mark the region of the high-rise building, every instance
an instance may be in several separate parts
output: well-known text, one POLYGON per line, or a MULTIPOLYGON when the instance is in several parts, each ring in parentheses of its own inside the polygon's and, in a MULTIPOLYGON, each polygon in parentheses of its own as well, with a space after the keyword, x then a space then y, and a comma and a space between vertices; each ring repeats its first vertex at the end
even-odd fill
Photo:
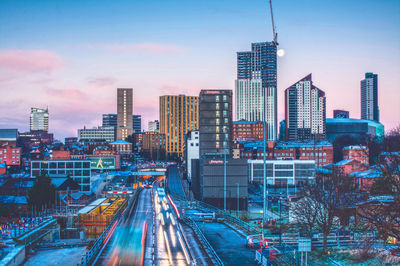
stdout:
POLYGON ((200 145, 200 157, 205 154, 213 154, 217 153, 222 154, 226 153, 231 154, 232 137, 232 90, 203 90, 200 92, 199 103, 199 123, 200 145))
POLYGON ((30 131, 44 131, 48 132, 49 116, 48 109, 32 108, 31 107, 30 120, 30 131))
POLYGON ((118 88, 117 93, 117 127, 116 132, 117 140, 124 140, 133 133, 133 120, 132 116, 133 108, 133 92, 132 88, 118 88))
POLYGON ((277 55, 277 48, 274 42, 261 42, 259 43, 252 43, 252 47, 251 51, 241 52, 237 52, 237 78, 235 90, 236 96, 236 120, 244 119, 250 121, 264 120, 265 117, 266 122, 267 140, 277 140, 277 55), (264 103, 265 105, 265 115, 264 112, 264 103))
POLYGON ((236 120, 256 121, 264 119, 264 98, 262 84, 262 79, 238 79, 235 84, 236 92, 235 90, 236 104, 236 120))
POLYGON ((326 100, 324 92, 312 84, 312 75, 310 74, 285 90, 285 102, 286 140, 301 140, 324 139, 326 134, 326 100))
POLYGON ((333 118, 349 118, 349 111, 343 110, 333 110, 333 118))
POLYGON ((361 119, 369 120, 373 120, 379 122, 379 118, 378 95, 378 75, 371 73, 365 73, 365 79, 361 81, 361 119))
POLYGON ((198 130, 199 124, 198 119, 199 115, 198 108, 198 96, 172 95, 166 95, 164 96, 160 96, 160 108, 159 119, 160 133, 165 134, 166 144, 166 152, 169 157, 182 156, 185 136, 188 131, 198 130))
POLYGON ((117 127, 117 114, 103 114, 102 117, 102 126, 105 127, 117 127))
POLYGON ((133 115, 132 117, 133 129, 134 133, 140 133, 142 130, 141 115, 133 115))
POLYGON ((153 131, 151 132, 159 131, 159 121, 157 120, 153 120, 155 121, 149 121, 148 124, 148 131, 153 131))

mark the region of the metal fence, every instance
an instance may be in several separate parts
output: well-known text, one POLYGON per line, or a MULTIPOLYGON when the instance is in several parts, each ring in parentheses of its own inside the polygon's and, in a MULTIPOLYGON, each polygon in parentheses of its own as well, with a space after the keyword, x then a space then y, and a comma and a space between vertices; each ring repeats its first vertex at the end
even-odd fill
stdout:
POLYGON ((201 230, 198 226, 194 221, 187 217, 184 217, 183 219, 185 223, 191 227, 195 233, 200 242, 201 242, 207 253, 211 258, 214 264, 223 266, 224 264, 214 249, 206 238, 201 230))

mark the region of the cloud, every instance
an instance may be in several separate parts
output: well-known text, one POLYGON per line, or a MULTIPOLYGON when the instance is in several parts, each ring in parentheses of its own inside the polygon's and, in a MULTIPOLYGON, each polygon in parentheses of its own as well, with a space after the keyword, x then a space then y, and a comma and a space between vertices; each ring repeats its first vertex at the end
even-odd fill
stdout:
POLYGON ((164 44, 152 43, 142 43, 138 44, 104 44, 90 45, 90 47, 111 51, 126 52, 136 52, 154 54, 178 54, 186 52, 187 48, 175 45, 164 44))
POLYGON ((88 79, 88 83, 99 87, 111 86, 116 84, 117 81, 118 80, 112 77, 99 77, 97 78, 90 78, 88 79))
POLYGON ((0 50, 0 70, 6 70, 14 72, 23 73, 50 73, 58 70, 62 68, 64 64, 61 58, 57 55, 51 52, 42 50, 0 50))
POLYGON ((56 96, 54 97, 65 99, 65 100, 70 99, 86 99, 88 98, 87 94, 75 88, 60 89, 46 88, 44 90, 47 95, 52 96, 56 96))

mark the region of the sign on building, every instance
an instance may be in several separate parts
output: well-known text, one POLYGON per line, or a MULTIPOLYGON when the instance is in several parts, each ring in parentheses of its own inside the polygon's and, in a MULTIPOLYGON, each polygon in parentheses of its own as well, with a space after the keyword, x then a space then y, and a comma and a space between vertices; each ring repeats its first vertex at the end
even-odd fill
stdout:
POLYGON ((105 170, 116 169, 115 166, 115 157, 104 157, 101 156, 97 157, 88 157, 91 163, 91 169, 94 170, 105 170))

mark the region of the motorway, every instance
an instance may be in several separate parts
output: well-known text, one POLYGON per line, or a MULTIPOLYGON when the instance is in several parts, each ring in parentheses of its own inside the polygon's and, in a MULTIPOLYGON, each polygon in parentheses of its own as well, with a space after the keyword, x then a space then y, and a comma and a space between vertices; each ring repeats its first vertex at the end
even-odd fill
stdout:
POLYGON ((159 197, 157 191, 160 186, 156 182, 153 189, 146 188, 141 191, 135 205, 132 205, 128 211, 126 218, 119 221, 111 232, 111 236, 109 242, 105 241, 104 246, 95 264, 98 265, 188 265, 191 261, 190 255, 183 236, 176 213, 170 199, 166 195, 159 197), (153 220, 155 225, 153 236, 153 220))

